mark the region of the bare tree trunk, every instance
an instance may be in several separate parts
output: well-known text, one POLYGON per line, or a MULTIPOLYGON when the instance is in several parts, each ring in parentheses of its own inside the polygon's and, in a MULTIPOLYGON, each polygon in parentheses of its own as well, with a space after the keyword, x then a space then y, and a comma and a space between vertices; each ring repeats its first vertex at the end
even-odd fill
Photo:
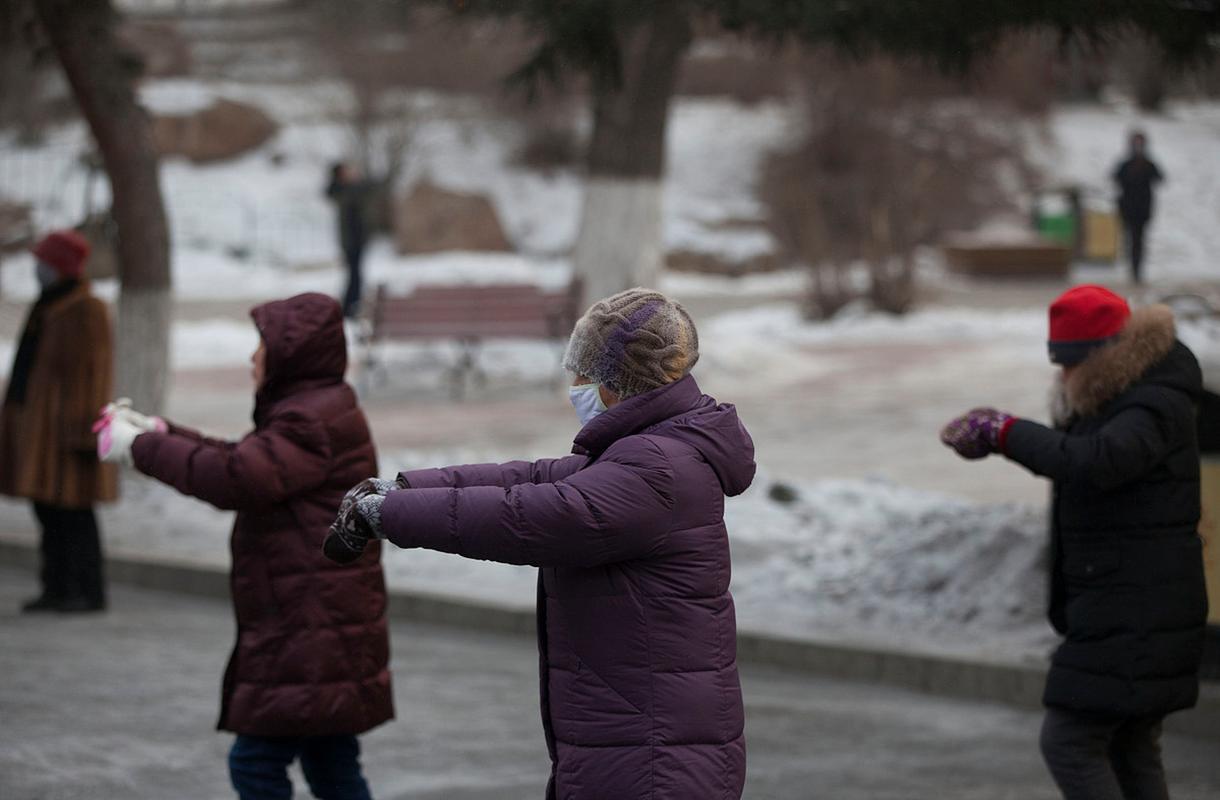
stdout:
POLYGON ((138 57, 121 46, 114 35, 116 16, 110 0, 33 0, 37 14, 71 86, 78 105, 94 136, 109 178, 118 237, 117 249, 121 287, 117 332, 117 392, 131 397, 139 409, 158 414, 163 407, 168 363, 170 283, 169 231, 159 182, 157 155, 148 114, 138 105, 133 87, 142 67, 138 57))
POLYGON ((619 34, 622 59, 621 82, 615 85, 603 80, 593 86, 594 128, 588 155, 588 177, 579 232, 574 254, 574 272, 582 278, 587 299, 595 300, 636 285, 654 285, 663 255, 662 232, 662 186, 668 113, 681 61, 693 35, 683 2, 656 3, 650 19, 619 34))

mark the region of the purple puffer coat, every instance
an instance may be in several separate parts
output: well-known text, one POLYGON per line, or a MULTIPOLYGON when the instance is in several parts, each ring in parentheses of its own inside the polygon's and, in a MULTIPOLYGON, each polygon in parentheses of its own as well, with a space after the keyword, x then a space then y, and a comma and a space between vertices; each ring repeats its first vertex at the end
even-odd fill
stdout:
POLYGON ((741 796, 745 775, 744 713, 736 663, 736 625, 730 584, 730 550, 723 516, 725 495, 738 495, 750 485, 755 471, 752 441, 731 405, 716 405, 690 377, 625 401, 596 417, 577 434, 573 456, 560 459, 403 472, 408 489, 390 493, 382 507, 383 529, 394 544, 456 553, 468 557, 541 567, 538 613, 541 662, 542 714, 553 770, 547 796, 556 800, 731 800, 741 796))
POLYGON ((224 676, 219 728, 253 736, 316 736, 360 734, 394 717, 384 583, 379 547, 373 547, 352 564, 340 566, 324 558, 320 547, 347 489, 378 467, 367 423, 353 391, 343 380, 347 359, 340 306, 331 298, 313 293, 257 306, 251 313, 266 347, 266 380, 256 396, 255 429, 236 443, 216 440, 174 425, 165 433, 146 433, 136 437, 132 450, 135 468, 189 495, 237 513, 231 539, 231 583, 238 637, 224 676))

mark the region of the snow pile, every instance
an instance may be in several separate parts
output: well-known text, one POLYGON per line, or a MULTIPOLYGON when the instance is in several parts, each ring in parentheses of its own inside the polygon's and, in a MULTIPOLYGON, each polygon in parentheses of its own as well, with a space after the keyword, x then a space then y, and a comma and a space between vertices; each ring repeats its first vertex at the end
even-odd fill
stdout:
POLYGON ((785 505, 769 499, 762 484, 728 507, 727 518, 735 545, 735 590, 742 619, 750 625, 825 628, 864 639, 883 637, 934 639, 956 646, 1010 637, 1015 642, 1039 641, 1044 637, 1046 525, 1045 512, 1021 505, 982 505, 875 481, 825 481, 799 487, 795 500, 785 505))

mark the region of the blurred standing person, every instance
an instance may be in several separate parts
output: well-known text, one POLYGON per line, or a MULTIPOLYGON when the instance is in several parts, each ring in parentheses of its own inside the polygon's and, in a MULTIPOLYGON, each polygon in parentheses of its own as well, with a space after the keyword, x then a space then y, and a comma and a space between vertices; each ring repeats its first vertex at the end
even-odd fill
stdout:
POLYGON ((636 288, 596 302, 576 324, 563 363, 575 377, 568 392, 581 425, 570 457, 529 462, 458 466, 401 473, 395 483, 368 480, 350 491, 325 547, 328 556, 345 562, 382 537, 403 548, 425 548, 480 559, 540 567, 537 607, 543 724, 552 766, 546 797, 588 800, 735 800, 741 796, 746 768, 743 703, 736 662, 736 624, 730 585, 730 545, 724 518, 725 497, 738 495, 751 485, 755 471, 753 442, 733 407, 703 395, 690 371, 699 357, 697 330, 684 308, 658 292, 636 288))
POLYGON ((372 191, 372 182, 362 178, 357 168, 348 163, 340 162, 332 165, 330 179, 326 192, 327 197, 336 205, 339 241, 348 272, 348 281, 342 302, 344 318, 352 319, 359 313, 363 284, 361 265, 364 251, 368 238, 368 205, 372 191))
POLYGON ((105 303, 93 296, 83 272, 91 249, 88 242, 75 231, 63 230, 49 233, 33 249, 41 293, 30 310, 17 347, 0 416, 0 493, 30 499, 41 528, 41 594, 23 605, 22 611, 88 612, 104 610, 106 602, 100 533, 93 505, 117 498, 117 475, 114 467, 98 463, 91 426, 94 417, 111 393, 113 336, 105 303))
POLYGON ((1063 368, 1055 388, 1054 429, 989 408, 975 409, 949 423, 941 433, 942 441, 968 460, 999 453, 1052 482, 1049 621, 1064 638, 1053 656, 1042 699, 1046 709, 1040 740, 1043 757, 1066 800, 1165 800, 1168 796, 1160 749, 1161 722, 1168 713, 1192 707, 1197 701, 1207 610, 1200 536, 1200 469, 1195 410, 1202 392, 1201 370, 1192 352, 1177 339, 1172 311, 1156 304, 1131 312, 1123 299, 1101 287, 1087 285, 1071 289, 1050 305, 1050 359, 1063 368))
POLYGON ((220 441, 117 404, 108 407, 97 448, 104 459, 124 462, 190 496, 237 513, 231 537, 231 585, 237 621, 237 640, 224 676, 219 729, 237 733, 229 755, 230 777, 241 800, 290 800, 293 792, 287 769, 297 759, 314 795, 329 800, 366 800, 371 796, 360 767, 358 736, 393 717, 384 578, 376 545, 354 562, 340 567, 323 557, 320 548, 348 487, 377 468, 376 456, 365 418, 345 377, 347 351, 340 307, 333 298, 314 293, 257 306, 250 312, 261 339, 252 359, 255 390, 254 430, 237 442, 220 441))
POLYGON ((1153 195, 1154 184, 1162 183, 1164 177, 1159 168, 1147 155, 1147 138, 1142 131, 1134 131, 1130 134, 1128 155, 1116 168, 1112 176, 1119 189, 1119 211, 1125 235, 1126 246, 1131 265, 1133 282, 1138 284, 1143 282, 1144 239, 1145 230, 1153 215, 1154 208, 1153 195))

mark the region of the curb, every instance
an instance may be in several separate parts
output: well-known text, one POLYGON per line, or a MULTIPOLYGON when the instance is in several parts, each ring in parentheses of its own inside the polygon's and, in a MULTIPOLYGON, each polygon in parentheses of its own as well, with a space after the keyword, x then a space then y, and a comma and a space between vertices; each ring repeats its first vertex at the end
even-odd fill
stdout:
MULTIPOLYGON (((1040 708, 1045 669, 1010 663, 974 661, 941 655, 893 651, 746 631, 738 632, 738 656, 742 661, 794 670, 825 677, 885 685, 933 695, 971 701, 995 702, 1027 710, 1040 708)), ((536 630, 533 608, 516 608, 422 592, 389 591, 388 613, 395 618, 484 632, 532 636, 536 630)), ((191 563, 112 556, 105 558, 108 580, 146 588, 227 601, 230 590, 227 571, 191 563)), ((1196 708, 1170 716, 1165 727, 1170 732, 1220 741, 1220 683, 1204 683, 1196 708)), ((39 556, 33 545, 0 538, 0 564, 36 570, 39 556)))

